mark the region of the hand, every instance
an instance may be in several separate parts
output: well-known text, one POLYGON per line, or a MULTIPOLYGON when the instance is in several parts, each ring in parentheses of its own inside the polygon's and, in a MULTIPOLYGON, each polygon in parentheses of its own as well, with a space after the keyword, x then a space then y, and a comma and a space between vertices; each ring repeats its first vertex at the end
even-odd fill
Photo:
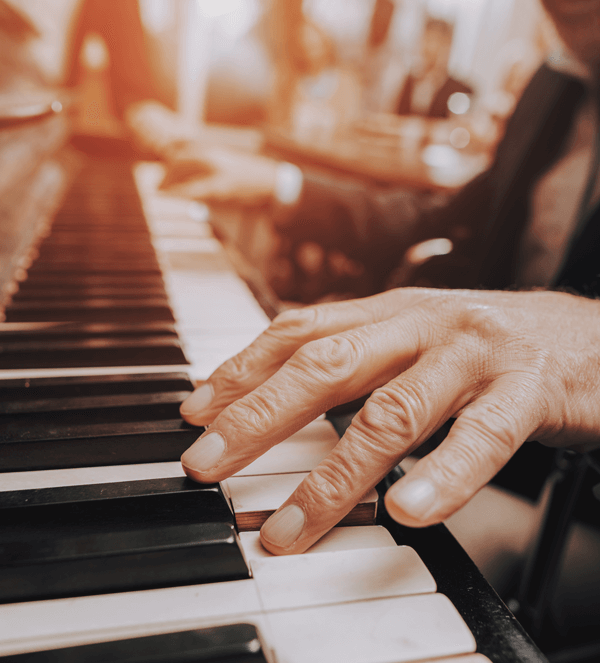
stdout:
POLYGON ((171 194, 212 203, 258 205, 270 202, 274 194, 278 162, 266 157, 224 147, 203 147, 196 144, 191 144, 172 152, 167 162, 167 172, 161 188, 171 194))
POLYGON ((457 418, 446 440, 387 491, 386 506, 393 519, 410 526, 425 526, 442 521, 468 501, 500 469, 526 440, 538 440, 549 446, 564 446, 583 451, 597 446, 600 435, 600 302, 562 293, 450 291, 413 288, 393 290, 370 298, 288 311, 277 317, 268 330, 244 351, 224 364, 181 405, 182 416, 193 424, 211 424, 209 430, 181 457, 186 474, 197 481, 208 482, 224 480, 329 408, 373 392, 334 450, 306 479, 278 511, 264 524, 261 534, 265 547, 277 554, 302 552, 336 524, 386 473, 451 417, 457 418))

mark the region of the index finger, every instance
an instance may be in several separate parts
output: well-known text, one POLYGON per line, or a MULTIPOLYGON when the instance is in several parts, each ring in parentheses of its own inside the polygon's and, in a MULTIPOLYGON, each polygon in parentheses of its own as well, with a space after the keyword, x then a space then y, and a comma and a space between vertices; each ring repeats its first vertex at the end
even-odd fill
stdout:
POLYGON ((203 482, 219 481, 237 472, 271 447, 298 430, 324 411, 334 406, 354 399, 386 383, 408 367, 419 353, 421 344, 419 331, 424 321, 422 312, 409 308, 406 314, 375 324, 357 328, 305 344, 271 377, 253 391, 230 405, 216 418, 208 431, 182 455, 182 462, 186 473, 193 479, 203 482))
POLYGON ((209 425, 224 408, 254 390, 276 373, 292 355, 308 342, 385 320, 431 296, 433 291, 423 289, 401 289, 358 300, 319 305, 289 310, 277 316, 269 328, 242 352, 227 361, 212 374, 207 381, 182 403, 181 415, 188 422, 197 425, 209 425))

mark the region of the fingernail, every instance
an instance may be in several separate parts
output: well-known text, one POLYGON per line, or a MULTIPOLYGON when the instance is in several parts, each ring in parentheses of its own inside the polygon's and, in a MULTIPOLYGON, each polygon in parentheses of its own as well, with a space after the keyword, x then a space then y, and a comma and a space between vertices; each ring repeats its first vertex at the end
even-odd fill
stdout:
POLYGON ((391 496, 395 504, 408 515, 417 518, 421 518, 429 512, 435 503, 437 496, 437 491, 434 485, 430 481, 422 479, 408 480, 402 479, 394 489, 391 496))
POLYGON ((197 440, 189 449, 185 451, 181 458, 182 464, 188 468, 200 472, 205 472, 211 470, 218 462, 222 456, 225 450, 225 441, 221 434, 214 432, 208 432, 197 440))
POLYGON ((183 415, 193 415, 199 413, 210 405, 214 397, 213 387, 209 383, 205 383, 199 387, 181 404, 180 411, 183 415))
POLYGON ((270 517, 263 526, 261 532, 263 537, 270 543, 276 546, 284 548, 288 547, 296 541, 302 532, 305 522, 305 515, 303 510, 297 505, 288 505, 283 509, 270 517))

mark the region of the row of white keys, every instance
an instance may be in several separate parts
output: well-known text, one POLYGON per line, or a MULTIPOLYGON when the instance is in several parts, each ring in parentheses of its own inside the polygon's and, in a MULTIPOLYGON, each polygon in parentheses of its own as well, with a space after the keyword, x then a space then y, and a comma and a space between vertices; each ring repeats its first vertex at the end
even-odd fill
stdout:
POLYGON ((214 238, 208 222, 208 211, 203 205, 169 196, 159 191, 158 187, 164 176, 164 167, 156 163, 139 163, 133 171, 163 272, 166 287, 188 358, 192 365, 190 370, 192 379, 204 380, 225 360, 241 351, 268 326, 269 320, 242 279, 237 276, 219 242, 214 238))
POLYGON ((316 661, 370 663, 392 663, 396 661, 412 661, 472 653, 475 648, 473 637, 457 612, 446 597, 435 593, 347 602, 288 610, 266 610, 261 605, 259 580, 241 580, 233 582, 37 602, 0 606, 0 655, 47 649, 234 623, 253 623, 262 632, 269 659, 274 663, 305 663, 316 661))
POLYGON ((268 648, 275 652, 269 658, 280 663, 323 660, 334 662, 380 663, 447 656, 472 652, 476 646, 472 636, 456 610, 446 598, 432 592, 435 587, 428 573, 410 549, 386 547, 333 553, 315 553, 296 557, 287 563, 292 579, 288 578, 286 588, 292 599, 282 602, 282 592, 274 588, 274 581, 282 577, 263 567, 267 562, 279 562, 282 558, 259 560, 263 568, 251 580, 100 596, 85 597, 0 606, 0 654, 8 654, 223 624, 246 622, 255 624, 262 632, 268 648), (407 580, 406 561, 419 580, 407 580), (306 582, 320 582, 312 598, 306 582), (336 565, 333 558, 338 555, 345 559, 336 565), (297 577, 298 567, 305 570, 297 577))

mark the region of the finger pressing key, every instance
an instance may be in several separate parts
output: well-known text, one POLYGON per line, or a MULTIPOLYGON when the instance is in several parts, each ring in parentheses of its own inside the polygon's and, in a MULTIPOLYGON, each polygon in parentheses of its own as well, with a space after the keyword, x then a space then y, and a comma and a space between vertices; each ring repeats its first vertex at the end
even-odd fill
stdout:
POLYGON ((418 313, 411 309, 405 315, 310 342, 303 346, 272 376, 250 393, 235 401, 219 414, 207 432, 182 455, 182 462, 186 473, 193 479, 203 482, 220 481, 240 470, 274 445, 285 439, 331 407, 352 400, 381 386, 407 368, 419 348, 418 313))
POLYGON ((266 548, 277 555, 303 552, 335 525, 358 503, 368 489, 373 487, 413 448, 429 437, 435 429, 468 401, 473 393, 453 370, 448 370, 453 362, 445 362, 441 351, 424 354, 416 365, 374 392, 331 454, 310 474, 280 509, 266 522, 261 531, 261 538, 266 548), (432 398, 431 384, 435 384, 436 388, 432 398))

